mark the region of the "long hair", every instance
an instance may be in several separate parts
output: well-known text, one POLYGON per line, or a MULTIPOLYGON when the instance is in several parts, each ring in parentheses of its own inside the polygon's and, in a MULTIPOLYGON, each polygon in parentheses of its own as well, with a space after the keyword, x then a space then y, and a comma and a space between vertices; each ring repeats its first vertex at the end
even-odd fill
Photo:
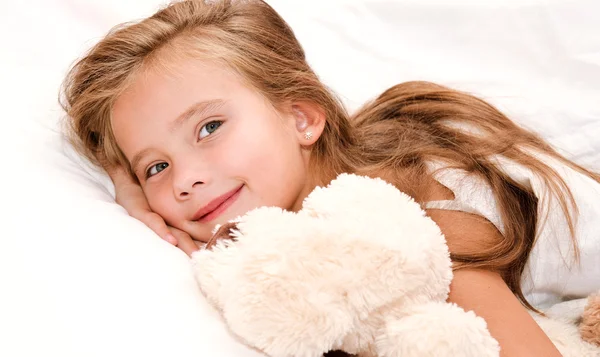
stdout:
POLYGON ((568 160, 559 154, 539 136, 520 127, 487 102, 465 93, 427 82, 407 82, 388 89, 375 100, 365 105, 352 119, 356 140, 360 143, 362 161, 360 171, 369 175, 385 174, 387 179, 422 203, 427 196, 431 174, 428 170, 428 162, 442 162, 449 167, 463 170, 484 179, 490 186, 497 200, 500 216, 504 224, 502 239, 483 249, 467 253, 451 254, 455 269, 468 268, 479 268, 499 272, 509 287, 528 308, 534 309, 525 299, 520 284, 521 276, 534 243, 538 229, 543 226, 545 209, 538 209, 538 198, 530 188, 524 186, 506 174, 497 164, 495 157, 501 156, 529 169, 537 175, 548 188, 543 204, 556 199, 566 218, 577 257, 578 253, 575 237, 575 228, 578 211, 570 189, 559 174, 535 153, 542 154, 600 182, 600 176, 568 160))
POLYGON ((542 152, 597 180, 599 176, 563 158, 539 137, 519 127, 491 105, 471 95, 426 82, 409 82, 392 87, 350 117, 337 97, 323 85, 307 63, 303 49, 286 23, 269 5, 259 0, 237 1, 217 1, 188 0, 173 3, 141 22, 125 24, 114 29, 73 66, 63 85, 62 105, 69 117, 69 129, 76 147, 91 160, 105 167, 122 166, 132 174, 128 162, 116 143, 111 126, 111 114, 114 101, 142 71, 167 69, 170 61, 178 55, 220 62, 231 69, 266 98, 276 109, 292 101, 307 101, 318 105, 326 115, 325 131, 311 149, 309 173, 312 185, 325 184, 342 172, 352 172, 386 179, 422 203, 426 200, 431 174, 426 167, 429 161, 439 161, 479 176, 489 183, 497 199, 505 230, 501 241, 484 250, 452 255, 456 269, 472 267, 499 271, 511 289, 527 307, 532 308, 523 295, 519 282, 541 219, 538 215, 538 201, 531 189, 520 184, 500 170, 489 157, 502 155, 530 169, 542 178, 566 214, 573 234, 578 211, 568 187, 554 170, 531 154, 531 150, 542 152), (477 130, 462 130, 465 125, 477 130))

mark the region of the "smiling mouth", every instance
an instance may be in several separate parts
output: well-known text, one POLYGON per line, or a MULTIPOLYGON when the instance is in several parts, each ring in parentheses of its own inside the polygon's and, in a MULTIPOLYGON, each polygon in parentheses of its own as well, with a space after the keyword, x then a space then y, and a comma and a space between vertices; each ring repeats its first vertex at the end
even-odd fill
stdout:
POLYGON ((235 202, 244 186, 242 183, 242 185, 214 199, 205 206, 200 209, 194 216, 191 220, 203 223, 207 223, 215 219, 219 216, 230 206, 235 202))

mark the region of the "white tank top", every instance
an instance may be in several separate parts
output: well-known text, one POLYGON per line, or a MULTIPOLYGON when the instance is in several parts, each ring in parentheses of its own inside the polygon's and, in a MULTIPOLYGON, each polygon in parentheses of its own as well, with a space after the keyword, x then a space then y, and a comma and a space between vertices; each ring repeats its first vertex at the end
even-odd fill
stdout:
MULTIPOLYGON (((566 182, 575 199, 579 212, 576 228, 576 239, 580 254, 579 262, 575 258, 572 241, 566 219, 556 199, 547 196, 547 188, 537 176, 525 167, 501 156, 493 157, 499 168, 518 182, 532 189, 538 199, 538 217, 548 217, 545 223, 537 229, 538 235, 527 262, 521 281, 524 296, 534 307, 543 309, 563 301, 585 297, 600 290, 600 184, 592 179, 545 155, 536 155, 557 171, 566 182)), ((504 233, 504 225, 500 217, 496 199, 487 183, 481 178, 461 170, 447 168, 440 162, 429 165, 435 179, 454 193, 455 200, 428 202, 424 207, 429 208, 456 210, 476 214, 484 217, 496 226, 500 232, 504 233)))

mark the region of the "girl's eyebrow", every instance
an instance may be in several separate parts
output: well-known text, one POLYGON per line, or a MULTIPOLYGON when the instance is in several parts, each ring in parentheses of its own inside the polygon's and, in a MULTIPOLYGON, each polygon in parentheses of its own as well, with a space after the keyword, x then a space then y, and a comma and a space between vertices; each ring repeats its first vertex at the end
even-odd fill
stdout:
MULTIPOLYGON (((170 132, 174 131, 179 127, 186 123, 190 119, 196 116, 201 116, 209 112, 217 109, 223 106, 226 102, 221 99, 214 99, 212 100, 208 100, 197 102, 192 105, 175 119, 175 120, 170 126, 170 132)), ((135 154, 130 162, 131 167, 135 173, 140 162, 152 149, 150 148, 145 148, 135 154)))
POLYGON ((132 167, 133 172, 137 172, 137 167, 141 161, 148 153, 152 151, 152 149, 150 148, 146 148, 136 153, 130 163, 131 169, 132 167))
POLYGON ((174 131, 181 126, 191 118, 195 116, 201 116, 208 112, 219 108, 225 104, 225 101, 221 99, 215 99, 211 100, 207 100, 198 102, 192 105, 185 111, 177 117, 171 125, 170 131, 174 131))

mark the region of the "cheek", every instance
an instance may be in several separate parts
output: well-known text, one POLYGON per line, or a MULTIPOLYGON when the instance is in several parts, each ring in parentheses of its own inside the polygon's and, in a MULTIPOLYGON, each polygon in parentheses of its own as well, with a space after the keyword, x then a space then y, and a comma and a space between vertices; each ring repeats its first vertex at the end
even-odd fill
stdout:
POLYGON ((173 196, 166 183, 161 183, 148 188, 145 191, 146 197, 151 210, 164 218, 168 222, 172 224, 177 221, 177 208, 173 196))
POLYGON ((254 172, 261 170, 270 161, 267 148, 270 144, 271 138, 269 134, 255 128, 254 126, 240 125, 230 135, 225 142, 216 149, 210 156, 211 166, 218 172, 227 176, 239 176, 246 178, 253 176, 254 172))
POLYGON ((242 175, 248 180, 249 186, 272 204, 281 205, 280 200, 287 201, 289 196, 294 195, 304 181, 305 169, 300 147, 285 133, 276 133, 276 135, 262 138, 262 141, 255 140, 245 143, 245 147, 230 164, 238 167, 237 175, 242 175))
POLYGON ((262 179, 276 179, 277 177, 286 166, 292 166, 295 159, 293 151, 291 147, 292 142, 283 137, 283 133, 271 133, 263 132, 245 135, 236 138, 232 145, 230 145, 221 162, 226 162, 226 166, 230 169, 232 174, 246 177, 248 179, 260 177, 265 177, 262 179))

